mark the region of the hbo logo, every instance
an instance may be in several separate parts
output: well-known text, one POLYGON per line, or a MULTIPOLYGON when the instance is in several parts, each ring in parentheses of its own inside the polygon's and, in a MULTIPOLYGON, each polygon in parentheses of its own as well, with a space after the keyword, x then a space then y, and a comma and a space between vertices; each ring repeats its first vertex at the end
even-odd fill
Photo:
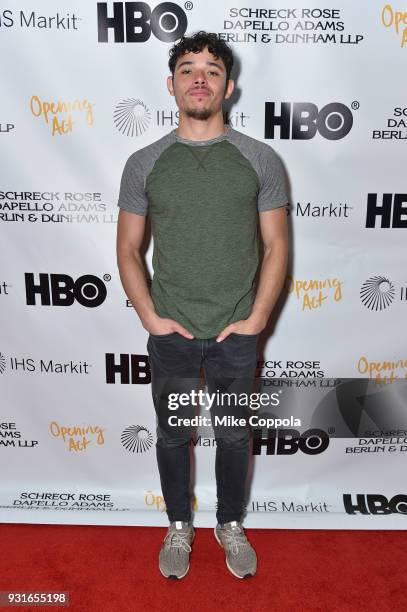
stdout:
POLYGON ((148 40, 152 32, 155 37, 164 42, 172 42, 182 37, 187 29, 187 18, 183 9, 175 3, 165 2, 157 5, 152 11, 149 5, 144 2, 113 2, 113 16, 108 16, 107 3, 97 3, 98 35, 98 42, 108 42, 108 32, 111 28, 114 33, 114 42, 121 43, 125 41, 142 43, 148 40), (125 9, 123 13, 123 4, 125 9))
POLYGON ((38 296, 41 305, 51 306, 70 306, 74 304, 75 300, 83 306, 92 308, 99 306, 105 301, 107 293, 106 287, 103 281, 98 277, 91 275, 84 275, 80 277, 75 281, 69 276, 65 274, 51 274, 39 273, 39 282, 35 284, 34 274, 25 272, 26 298, 27 305, 36 305, 36 297, 38 296))
POLYGON ((300 450, 307 455, 314 455, 322 453, 328 448, 330 441, 328 434, 324 431, 320 429, 310 429, 300 434, 296 429, 267 429, 267 438, 262 438, 262 429, 253 429, 253 455, 261 455, 264 448, 266 455, 292 455, 296 453, 300 450))
POLYGON ((281 111, 278 115, 273 102, 265 102, 265 139, 275 139, 275 128, 279 126, 281 139, 307 140, 313 138, 317 132, 323 137, 329 140, 338 140, 345 137, 351 129, 353 124, 353 116, 350 110, 346 105, 339 103, 329 103, 320 110, 315 104, 307 102, 299 103, 281 103, 281 111))
POLYGON ((394 513, 403 514, 407 514, 407 495, 403 494, 398 494, 389 499, 385 496, 381 494, 356 494, 356 499, 354 502, 354 496, 351 494, 344 494, 343 497, 344 507, 347 514, 354 514, 358 513, 365 514, 386 515, 394 513))

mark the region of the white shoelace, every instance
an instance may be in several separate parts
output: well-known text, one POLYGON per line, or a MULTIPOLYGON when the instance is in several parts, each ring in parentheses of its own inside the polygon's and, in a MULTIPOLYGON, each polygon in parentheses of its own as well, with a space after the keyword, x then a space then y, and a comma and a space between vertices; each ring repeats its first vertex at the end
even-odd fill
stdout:
POLYGON ((172 531, 165 537, 169 539, 169 548, 181 548, 187 552, 191 552, 191 546, 187 543, 188 533, 180 533, 176 531, 172 531))
POLYGON ((238 555, 239 551, 239 547, 243 548, 249 546, 249 542, 248 542, 244 533, 240 528, 230 529, 224 529, 224 537, 226 541, 228 547, 234 555, 238 555))

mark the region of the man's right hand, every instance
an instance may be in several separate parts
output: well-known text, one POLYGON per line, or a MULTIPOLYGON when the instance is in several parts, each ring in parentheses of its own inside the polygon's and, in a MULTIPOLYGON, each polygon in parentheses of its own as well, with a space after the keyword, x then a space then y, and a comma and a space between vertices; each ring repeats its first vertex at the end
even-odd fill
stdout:
POLYGON ((189 339, 194 339, 194 335, 176 321, 172 319, 159 317, 158 315, 154 315, 148 322, 143 323, 144 328, 152 335, 165 335, 174 332, 176 332, 185 337, 189 339))

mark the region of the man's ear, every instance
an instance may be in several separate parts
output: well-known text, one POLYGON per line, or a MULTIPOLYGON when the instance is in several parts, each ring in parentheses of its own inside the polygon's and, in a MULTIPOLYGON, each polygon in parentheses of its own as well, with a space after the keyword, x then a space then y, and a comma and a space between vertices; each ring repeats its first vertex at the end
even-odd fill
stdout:
POLYGON ((229 79, 225 89, 224 99, 228 99, 232 94, 234 89, 235 84, 233 79, 229 79))
POLYGON ((173 80, 173 76, 171 75, 167 77, 167 87, 170 94, 170 95, 174 96, 173 80))

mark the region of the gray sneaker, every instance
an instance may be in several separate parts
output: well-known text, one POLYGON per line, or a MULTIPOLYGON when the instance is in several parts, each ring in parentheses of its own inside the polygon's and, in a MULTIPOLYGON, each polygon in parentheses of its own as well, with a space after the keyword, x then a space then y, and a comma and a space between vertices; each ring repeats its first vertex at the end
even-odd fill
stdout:
POLYGON ((162 575, 168 578, 180 579, 186 575, 189 569, 189 557, 191 550, 191 544, 194 538, 195 534, 194 528, 186 522, 178 521, 171 523, 169 527, 159 554, 159 568, 162 575))
POLYGON ((225 549, 226 564, 230 572, 235 576, 239 578, 247 578, 256 574, 257 564, 257 558, 256 553, 248 541, 241 523, 233 521, 222 525, 218 524, 214 530, 214 534, 217 541, 225 549))

